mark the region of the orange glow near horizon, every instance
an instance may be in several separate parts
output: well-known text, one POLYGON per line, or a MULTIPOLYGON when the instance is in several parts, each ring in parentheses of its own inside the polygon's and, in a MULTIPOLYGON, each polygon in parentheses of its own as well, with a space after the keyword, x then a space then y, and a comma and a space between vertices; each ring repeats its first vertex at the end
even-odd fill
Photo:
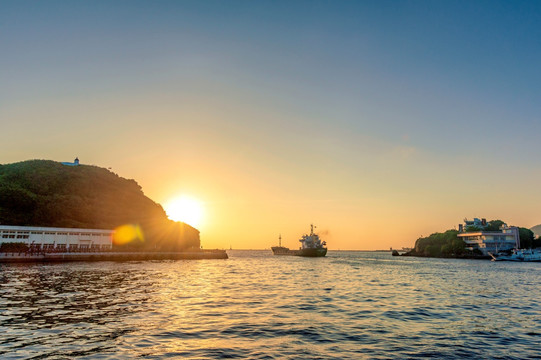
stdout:
POLYGON ((171 220, 183 222, 197 228, 201 226, 204 212, 202 203, 195 198, 184 195, 183 195, 170 199, 165 205, 165 210, 168 216, 171 220))

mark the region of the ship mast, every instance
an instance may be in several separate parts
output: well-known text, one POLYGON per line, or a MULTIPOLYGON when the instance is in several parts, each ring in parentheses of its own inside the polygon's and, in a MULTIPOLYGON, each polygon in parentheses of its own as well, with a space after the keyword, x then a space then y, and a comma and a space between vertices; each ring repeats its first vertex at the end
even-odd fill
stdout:
POLYGON ((279 234, 279 245, 281 248, 281 234, 279 234))

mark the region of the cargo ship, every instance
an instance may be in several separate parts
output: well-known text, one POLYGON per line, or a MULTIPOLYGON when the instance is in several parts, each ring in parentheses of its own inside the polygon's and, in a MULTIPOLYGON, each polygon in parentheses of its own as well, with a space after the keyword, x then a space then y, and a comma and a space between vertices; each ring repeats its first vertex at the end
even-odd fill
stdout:
POLYGON ((290 250, 289 248, 281 246, 281 234, 279 237, 279 246, 271 247, 274 255, 287 255, 292 256, 315 257, 323 257, 327 254, 326 242, 321 240, 318 234, 314 234, 314 227, 312 223, 311 228, 310 235, 303 235, 299 241, 301 243, 301 247, 297 250, 290 250))

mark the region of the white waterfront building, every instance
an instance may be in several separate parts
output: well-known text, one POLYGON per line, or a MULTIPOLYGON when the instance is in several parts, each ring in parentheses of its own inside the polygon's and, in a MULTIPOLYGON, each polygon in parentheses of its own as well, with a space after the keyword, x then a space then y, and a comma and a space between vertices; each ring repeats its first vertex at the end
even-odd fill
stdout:
POLYGON ((519 229, 516 227, 504 225, 500 231, 488 231, 466 232, 462 232, 458 234, 458 237, 462 239, 466 244, 466 249, 471 250, 479 250, 485 255, 492 253, 494 254, 500 251, 510 250, 516 248, 520 248, 520 242, 519 229))
POLYGON ((0 244, 5 243, 23 243, 29 246, 30 251, 37 252, 78 252, 111 250, 112 246, 112 239, 114 230, 67 228, 41 227, 20 226, 0 225, 0 244))

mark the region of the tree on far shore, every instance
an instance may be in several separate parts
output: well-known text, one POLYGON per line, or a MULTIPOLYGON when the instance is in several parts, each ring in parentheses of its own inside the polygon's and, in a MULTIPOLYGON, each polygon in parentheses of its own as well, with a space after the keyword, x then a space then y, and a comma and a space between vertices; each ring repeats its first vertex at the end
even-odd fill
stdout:
POLYGON ((443 233, 434 233, 427 237, 417 239, 415 246, 414 252, 419 255, 436 257, 434 256, 442 256, 461 255, 466 252, 465 247, 466 245, 463 240, 457 237, 459 231, 452 229, 454 230, 448 230, 443 233))
POLYGON ((521 227, 519 228, 520 246, 522 248, 532 248, 534 244, 534 233, 530 229, 521 227))

